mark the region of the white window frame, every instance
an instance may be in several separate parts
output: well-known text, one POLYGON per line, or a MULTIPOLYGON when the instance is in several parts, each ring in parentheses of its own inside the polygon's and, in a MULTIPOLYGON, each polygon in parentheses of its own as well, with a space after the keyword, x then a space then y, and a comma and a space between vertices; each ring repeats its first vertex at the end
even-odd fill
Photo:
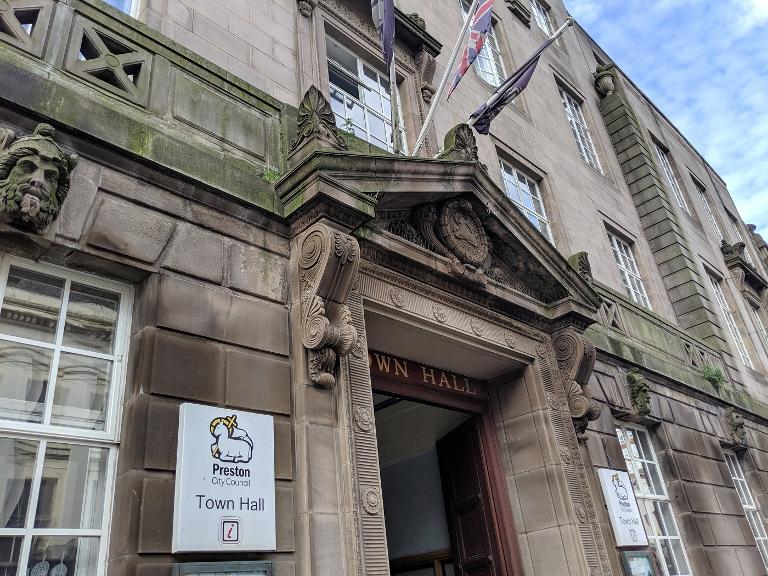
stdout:
MULTIPOLYGON (((692 572, 687 554, 667 490, 662 471, 657 459, 651 436, 646 428, 621 422, 615 422, 618 440, 622 449, 634 490, 640 509, 649 543, 656 553, 664 576, 671 576, 666 564, 671 560, 676 568, 676 573, 685 576, 692 576, 692 572), (662 513, 659 516, 659 522, 665 533, 656 534, 653 524, 646 519, 646 506, 651 507, 655 510, 668 509, 672 525, 668 527, 662 513), (637 438, 644 434, 650 454, 646 454, 641 442, 636 442, 638 456, 634 455, 629 448, 624 445, 622 439, 627 438, 630 434, 637 438), (664 552, 663 541, 672 546, 674 541, 679 542, 682 557, 687 566, 681 567, 677 557, 667 558, 664 552), (660 491, 648 491, 643 489, 643 484, 640 480, 641 473, 648 478, 650 469, 655 469, 660 491)), ((649 486, 654 484, 653 480, 648 480, 649 486)))
POLYGON ((530 0, 531 9, 538 27, 548 36, 553 36, 555 29, 553 20, 551 16, 551 10, 540 2, 539 0, 530 0))
POLYGON ((654 146, 668 184, 680 208, 682 208, 689 216, 691 213, 682 190, 672 167, 667 151, 661 148, 661 147, 658 143, 654 142, 654 146))
POLYGON ((754 365, 750 355, 732 312, 723 292, 721 285, 721 281, 709 274, 709 278, 717 301, 720 307, 723 316, 737 350, 744 364, 750 368, 754 369, 754 365))
MULTIPOLYGON (((482 49, 475 60, 473 66, 482 80, 494 87, 499 87, 507 76, 506 70, 497 37, 495 31, 495 23, 492 16, 491 26, 482 49)), ((468 10, 472 5, 465 0, 459 0, 460 6, 464 22, 468 16, 468 10)))
POLYGON ((759 334, 762 340, 764 345, 768 348, 768 330, 765 325, 760 315, 760 308, 751 307, 753 312, 754 317, 756 326, 759 334))
POLYGON ((547 239, 550 243, 554 243, 552 235, 550 221, 547 215, 543 200, 541 195, 539 183, 505 160, 501 159, 500 162, 502 179, 507 196, 515 205, 547 239), (526 197, 530 198, 531 207, 523 201, 526 197))
POLYGON ((608 230, 608 237, 623 284, 628 295, 634 302, 650 310, 652 309, 650 301, 646 290, 634 255, 632 246, 620 237, 612 232, 608 230))
POLYGON ((745 246, 744 253, 744 257, 748 264, 755 267, 755 263, 751 255, 748 242, 744 240, 744 239, 739 228, 738 220, 729 217, 734 235, 735 243, 742 242, 745 246))
MULTIPOLYGON (((326 59, 328 68, 332 68, 347 80, 357 84, 362 95, 366 89, 364 67, 376 74, 378 78, 382 78, 389 84, 389 76, 383 73, 375 66, 364 60, 342 42, 338 40, 331 34, 326 34, 327 40, 334 43, 337 47, 355 59, 358 74, 353 75, 342 65, 327 55, 326 59)), ((376 146, 380 146, 371 135, 369 120, 369 114, 374 116, 385 124, 385 139, 388 130, 390 137, 390 141, 386 143, 386 150, 393 152, 393 145, 391 140, 392 126, 392 119, 367 104, 364 97, 357 98, 347 92, 341 87, 334 84, 329 78, 329 86, 339 91, 344 97, 345 121, 352 118, 345 113, 350 109, 347 105, 347 99, 363 108, 365 127, 357 127, 365 132, 365 140, 376 146)), ((406 136, 398 87, 390 85, 389 95, 390 105, 393 97, 398 99, 398 111, 400 122, 400 133, 402 148, 407 150, 406 136)), ((341 115, 334 110, 338 128, 344 130, 344 121, 339 122, 341 115)), ((383 94, 379 83, 379 95, 383 94)))
POLYGON ((575 98, 569 91, 562 86, 558 85, 558 89, 565 113, 581 156, 586 163, 602 174, 602 167, 592 139, 590 130, 585 119, 582 109, 582 103, 575 98))
POLYGON ((706 214, 707 218, 716 234, 719 242, 722 243, 724 236, 719 226, 712 210, 706 196, 706 188, 695 180, 693 181, 700 200, 706 214))
POLYGON ((17 576, 25 576, 32 542, 34 536, 91 537, 99 537, 98 572, 92 576, 104 576, 106 573, 119 444, 121 417, 133 301, 133 288, 127 285, 53 265, 35 263, 13 256, 0 254, 0 307, 4 298, 9 271, 12 266, 65 279, 61 309, 59 313, 55 344, 0 333, 0 340, 19 343, 47 349, 53 352, 46 393, 44 422, 50 418, 56 384, 59 352, 71 351, 84 356, 112 360, 112 369, 104 431, 98 431, 47 424, 28 423, 15 420, 0 420, 0 437, 29 439, 38 443, 24 526, 20 528, 0 528, 0 537, 23 537, 21 550, 19 554, 17 576), (48 442, 107 449, 102 518, 99 528, 61 529, 33 528, 48 442), (72 282, 117 293, 120 297, 114 340, 114 350, 112 355, 62 346, 61 342, 65 324, 68 299, 72 282))
POLYGON ((724 451, 726 463, 740 500, 757 545, 764 566, 768 569, 768 537, 762 517, 754 499, 748 484, 740 462, 736 454, 730 451, 724 451))

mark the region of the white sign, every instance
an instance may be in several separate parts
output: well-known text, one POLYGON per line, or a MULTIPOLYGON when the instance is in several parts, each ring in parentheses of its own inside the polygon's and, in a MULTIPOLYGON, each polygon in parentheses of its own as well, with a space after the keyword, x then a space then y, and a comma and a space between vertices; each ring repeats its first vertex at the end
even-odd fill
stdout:
POLYGON ((648 545, 646 534, 628 473, 624 471, 608 469, 598 469, 598 474, 614 533, 617 547, 639 547, 648 545))
POLYGON ((221 551, 270 551, 276 549, 274 455, 274 429, 272 416, 188 403, 181 406, 179 423, 172 552, 221 551))

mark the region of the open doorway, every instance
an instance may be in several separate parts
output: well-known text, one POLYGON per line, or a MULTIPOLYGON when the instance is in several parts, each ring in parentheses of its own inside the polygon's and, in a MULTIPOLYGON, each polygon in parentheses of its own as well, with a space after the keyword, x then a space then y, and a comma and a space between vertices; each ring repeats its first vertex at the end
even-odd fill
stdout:
POLYGON ((374 401, 383 498, 390 566, 392 575, 417 576, 496 575, 504 572, 498 570, 494 519, 490 516, 491 502, 480 438, 480 416, 443 407, 425 404, 376 392, 374 401))

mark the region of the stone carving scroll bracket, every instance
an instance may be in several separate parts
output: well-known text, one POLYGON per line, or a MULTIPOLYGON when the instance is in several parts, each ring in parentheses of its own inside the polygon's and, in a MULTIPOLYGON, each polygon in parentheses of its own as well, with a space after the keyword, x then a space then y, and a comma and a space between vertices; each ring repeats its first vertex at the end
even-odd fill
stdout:
POLYGON ((335 387, 338 360, 350 353, 357 340, 357 332, 351 322, 351 315, 346 303, 359 268, 360 250, 356 239, 323 223, 316 223, 307 230, 300 241, 299 271, 301 278, 301 329, 302 343, 308 353, 308 374, 312 383, 327 388, 335 387))
POLYGON ((582 334, 572 329, 566 329, 559 332, 553 337, 553 344, 556 358, 566 392, 569 409, 577 432, 583 433, 590 421, 596 420, 600 414, 600 405, 593 399, 588 382, 592 373, 596 356, 595 345, 582 334))

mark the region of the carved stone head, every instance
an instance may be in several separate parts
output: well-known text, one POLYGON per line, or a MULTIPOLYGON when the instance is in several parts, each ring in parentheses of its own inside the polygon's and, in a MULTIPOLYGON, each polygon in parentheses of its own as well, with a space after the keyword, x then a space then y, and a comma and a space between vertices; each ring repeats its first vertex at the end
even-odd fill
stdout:
POLYGON ((73 154, 66 154, 53 140, 54 128, 47 124, 39 124, 32 135, 13 141, 13 135, 9 130, 4 133, 5 146, 0 153, 0 221, 11 223, 19 227, 41 232, 58 216, 61 206, 69 191, 71 173, 76 164, 78 157, 73 154))

